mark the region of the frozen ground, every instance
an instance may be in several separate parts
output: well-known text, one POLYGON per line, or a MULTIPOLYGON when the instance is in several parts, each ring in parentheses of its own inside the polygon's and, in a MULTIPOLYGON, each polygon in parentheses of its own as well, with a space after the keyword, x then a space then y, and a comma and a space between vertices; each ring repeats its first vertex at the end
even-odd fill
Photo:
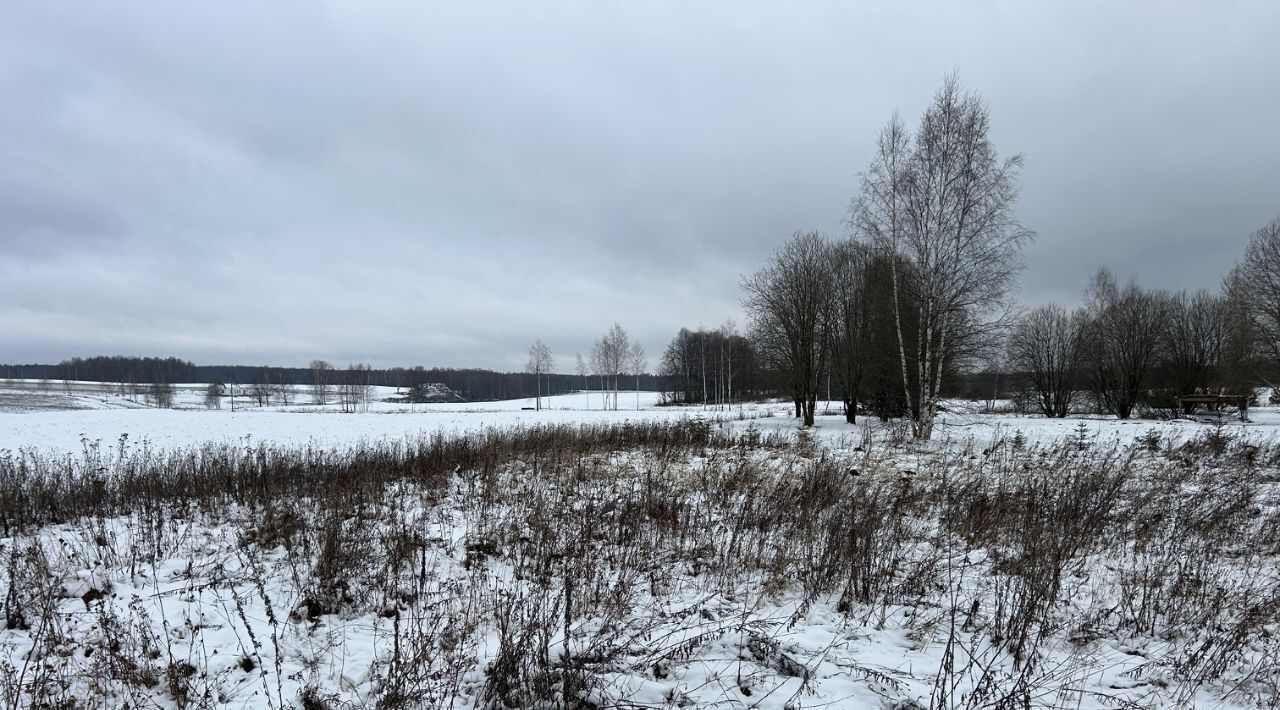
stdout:
MULTIPOLYGON (((337 404, 313 405, 303 387, 291 399, 291 404, 259 408, 244 396, 238 397, 235 412, 228 401, 218 410, 203 407, 203 386, 181 386, 175 395, 175 409, 155 409, 136 399, 116 394, 114 386, 76 382, 68 392, 60 382, 0 381, 0 450, 80 451, 86 442, 115 447, 123 434, 133 447, 174 448, 213 442, 344 445, 379 440, 400 440, 437 432, 454 433, 532 424, 617 423, 628 421, 677 421, 698 417, 739 429, 754 425, 764 432, 797 432, 788 403, 750 404, 738 407, 659 407, 656 392, 621 392, 617 410, 603 410, 603 395, 594 391, 544 398, 542 411, 531 411, 534 399, 458 404, 399 404, 383 401, 398 395, 395 388, 376 387, 368 412, 342 413, 337 404)), ((981 405, 955 401, 940 418, 932 448, 972 445, 983 446, 1020 432, 1028 441, 1048 443, 1080 435, 1082 425, 1086 436, 1100 442, 1127 442, 1155 430, 1165 440, 1193 438, 1212 426, 1200 420, 1117 420, 1107 417, 1075 417, 1059 420, 1009 414, 983 414, 981 405)), ((829 445, 841 448, 859 446, 869 437, 879 440, 903 435, 899 427, 864 418, 857 426, 844 423, 838 401, 819 406, 819 419, 810 434, 829 445)), ((1228 430, 1259 440, 1271 440, 1280 430, 1280 408, 1255 407, 1248 425, 1229 417, 1222 421, 1228 430)))
POLYGON ((378 402, 354 415, 312 405, 205 410, 199 387, 180 391, 176 410, 156 410, 113 394, 21 385, 0 390, 0 475, 10 516, 45 510, 40 524, 9 528, 0 539, 0 595, 7 619, 0 633, 0 703, 8 707, 528 707, 536 698, 571 696, 599 707, 923 708, 927 707, 1222 708, 1275 707, 1280 689, 1280 450, 1273 445, 1280 412, 1256 409, 1251 424, 984 415, 976 405, 952 402, 929 446, 903 442, 901 427, 872 421, 849 426, 833 411, 802 435, 785 402, 730 409, 657 407, 653 393, 621 393, 618 411, 602 411, 598 392, 551 398, 545 411, 528 411, 532 400, 473 404, 405 405, 378 402), (372 445, 399 457, 423 434, 512 430, 534 423, 684 422, 692 433, 700 418, 715 432, 783 434, 793 445, 776 448, 766 435, 751 444, 651 443, 602 448, 484 446, 503 453, 490 464, 444 464, 402 480, 384 460, 343 472, 348 459, 315 451, 282 463, 256 445, 372 445), (236 447, 225 474, 192 475, 184 467, 205 465, 182 452, 213 440, 236 447), (87 442, 101 442, 99 457, 75 456, 87 442), (102 494, 141 475, 132 493, 102 494), (123 460, 113 447, 127 433, 123 460))
POLYGON ((309 397, 299 393, 290 404, 258 408, 246 397, 238 397, 235 412, 228 400, 220 410, 204 408, 202 387, 186 387, 177 391, 174 409, 157 409, 113 393, 81 390, 69 395, 57 384, 46 390, 0 385, 0 449, 30 449, 50 451, 80 451, 85 440, 113 447, 125 433, 132 447, 146 443, 155 448, 174 448, 212 442, 303 444, 343 446, 364 441, 413 438, 425 433, 470 431, 519 425, 654 420, 676 420, 705 413, 684 409, 656 407, 657 395, 647 391, 639 394, 639 410, 636 393, 619 393, 619 410, 602 411, 603 396, 593 392, 545 398, 543 411, 529 411, 535 404, 534 399, 476 403, 424 404, 398 404, 381 401, 396 396, 395 388, 376 387, 368 412, 342 413, 337 403, 321 406, 308 403, 309 397))

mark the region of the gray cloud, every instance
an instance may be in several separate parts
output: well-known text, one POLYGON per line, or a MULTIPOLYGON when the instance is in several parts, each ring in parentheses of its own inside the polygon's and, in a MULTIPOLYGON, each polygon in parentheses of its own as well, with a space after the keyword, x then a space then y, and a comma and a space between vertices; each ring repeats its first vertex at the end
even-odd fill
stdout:
POLYGON ((211 7, 127 3, 13 4, 0 14, 0 361, 45 361, 97 353, 177 354, 201 362, 301 364, 313 357, 392 364, 517 367, 534 336, 548 340, 564 365, 617 319, 656 355, 677 328, 739 318, 737 283, 794 229, 820 229, 840 236, 844 211, 878 130, 893 110, 916 117, 945 73, 955 70, 991 104, 997 146, 1026 156, 1019 216, 1041 236, 1029 249, 1021 293, 1026 301, 1075 300, 1098 264, 1159 287, 1213 287, 1241 249, 1250 231, 1280 211, 1280 145, 1272 125, 1280 111, 1279 9, 1273 4, 1083 3, 1053 9, 1012 1, 972 9, 949 4, 899 3, 876 11, 833 2, 783 9, 737 3, 517 4, 220 3, 211 7))

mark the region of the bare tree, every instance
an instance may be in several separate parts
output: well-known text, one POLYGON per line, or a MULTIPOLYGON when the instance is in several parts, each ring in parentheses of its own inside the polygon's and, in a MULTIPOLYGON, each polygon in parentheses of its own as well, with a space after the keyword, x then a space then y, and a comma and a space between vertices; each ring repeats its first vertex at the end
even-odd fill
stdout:
POLYGON ((620 324, 614 323, 608 332, 593 344, 590 358, 593 370, 601 377, 602 389, 606 391, 605 409, 618 409, 617 398, 619 379, 626 369, 627 359, 629 349, 628 338, 625 331, 620 324))
POLYGON ((315 404, 322 405, 327 404, 331 392, 333 365, 324 360, 316 359, 309 364, 311 379, 312 396, 315 404))
POLYGON ((963 92, 955 75, 946 79, 912 135, 895 114, 880 134, 873 162, 861 176, 861 192, 851 206, 850 222, 857 233, 890 258, 891 284, 902 380, 915 438, 931 438, 944 371, 961 350, 960 337, 980 337, 985 330, 1004 324, 1009 313, 1008 298, 1021 262, 1021 248, 1034 235, 1017 223, 1012 209, 1016 196, 1020 156, 1000 160, 988 136, 990 119, 987 107, 976 94, 963 92), (915 321, 914 352, 908 352, 905 320, 915 321), (915 293, 913 318, 906 318, 904 293, 915 293))
POLYGON ((695 369, 692 356, 694 333, 682 327, 664 351, 659 369, 660 374, 666 383, 665 389, 669 391, 663 394, 664 401, 688 403, 694 400, 694 373, 695 369))
MULTIPOLYGON (((702 400, 704 407, 709 403, 710 399, 708 389, 708 375, 707 342, 707 338, 699 338, 699 345, 700 364, 698 369, 701 374, 702 400)), ((700 326, 699 331, 703 330, 700 326)))
POLYGON ((872 301, 867 292, 867 274, 871 261, 870 249, 864 244, 849 240, 835 245, 833 251, 831 284, 833 288, 830 319, 831 325, 829 334, 832 340, 832 369, 840 382, 845 416, 848 423, 856 423, 857 399, 870 346, 872 301))
POLYGON ((274 385, 274 392, 277 397, 283 406, 289 406, 294 391, 293 386, 282 380, 286 373, 281 373, 274 385))
POLYGON ((1259 349, 1271 359, 1273 365, 1280 362, 1280 215, 1252 234, 1243 256, 1237 263, 1228 278, 1228 287, 1232 298, 1240 304, 1251 325, 1259 349))
POLYGON ((368 411, 372 393, 372 387, 371 380, 372 370, 371 366, 364 364, 351 364, 343 374, 342 381, 338 388, 338 398, 343 412, 350 413, 361 411, 368 411))
POLYGON ((270 406, 271 398, 275 392, 271 370, 265 366, 260 368, 255 372, 254 379, 249 388, 250 394, 254 399, 259 407, 270 406))
POLYGON ((640 409, 639 393, 640 389, 640 378, 647 368, 648 363, 648 359, 644 349, 639 342, 633 342, 628 350, 627 357, 627 367, 634 376, 635 380, 636 410, 640 409))
POLYGON ((616 411, 619 407, 618 398, 622 377, 626 370, 628 354, 630 350, 628 336, 619 323, 614 323, 610 328, 604 339, 606 359, 610 376, 612 393, 612 408, 616 411))
POLYGON ((1083 314, 1069 315, 1061 306, 1051 304, 1033 309, 1019 320, 1010 339, 1009 358, 1011 366, 1029 377, 1040 410, 1047 417, 1066 417, 1069 413, 1076 386, 1076 374, 1079 364, 1083 318, 1083 314))
POLYGON ((1170 394, 1176 396, 1209 392, 1219 380, 1219 364, 1227 342, 1229 321, 1226 299, 1202 289, 1192 293, 1180 292, 1168 301, 1169 312, 1161 344, 1164 355, 1162 367, 1170 394))
POLYGON ((590 369, 579 351, 576 355, 576 373, 583 379, 583 391, 587 394, 588 400, 588 408, 590 407, 589 392, 588 394, 589 386, 588 378, 590 373, 590 369))
POLYGON ((215 380, 206 387, 204 397, 204 404, 206 408, 213 409, 221 409, 222 398, 224 393, 223 385, 219 381, 215 380))
POLYGON ((743 281, 744 307, 751 319, 753 332, 763 354, 780 370, 788 374, 796 413, 806 427, 814 424, 816 401, 820 375, 824 370, 829 349, 827 332, 831 292, 828 286, 831 250, 827 238, 819 232, 797 233, 788 242, 778 249, 765 267, 743 281))
POLYGON ((1083 329, 1082 354, 1091 376, 1094 393, 1102 409, 1122 419, 1130 417, 1147 383, 1149 372, 1154 362, 1169 311, 1169 297, 1161 292, 1144 292, 1132 281, 1122 290, 1107 269, 1103 268, 1094 276, 1087 293, 1086 316, 1083 329))
POLYGON ((549 373, 553 366, 552 354, 548 345, 539 338, 534 341, 528 352, 529 358, 525 370, 533 375, 535 382, 535 410, 541 410, 542 406, 541 380, 543 374, 549 373))
POLYGON ((1222 305, 1226 331, 1219 361, 1219 382, 1233 394, 1246 394, 1251 392, 1253 384, 1258 378, 1255 368, 1259 346, 1252 320, 1249 316, 1245 293, 1233 284, 1233 279, 1230 275, 1224 282, 1224 291, 1222 295, 1222 305))
POLYGON ((716 332, 716 339, 719 361, 716 368, 716 385, 717 397, 723 408, 730 409, 732 405, 733 395, 734 338, 736 334, 736 324, 733 319, 727 319, 716 332))
POLYGON ((599 378, 601 395, 602 410, 608 409, 608 402, 606 380, 605 372, 607 371, 606 357, 602 340, 598 340, 593 343, 589 356, 589 366, 592 373, 599 378))
POLYGON ((158 379, 147 388, 147 398, 158 408, 171 408, 173 405, 174 389, 172 384, 163 379, 158 379))

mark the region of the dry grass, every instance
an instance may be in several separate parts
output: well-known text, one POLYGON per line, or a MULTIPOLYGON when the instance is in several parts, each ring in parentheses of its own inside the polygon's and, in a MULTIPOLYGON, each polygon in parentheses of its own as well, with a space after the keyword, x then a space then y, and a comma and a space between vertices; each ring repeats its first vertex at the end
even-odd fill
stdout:
MULTIPOLYGON (((494 707, 625 707, 632 677, 661 683, 731 640, 740 655, 736 674, 672 686, 670 703, 757 700, 785 686, 793 707, 802 704, 824 659, 778 640, 812 608, 828 604, 850 628, 897 628, 939 650, 937 667, 914 679, 867 667, 847 671, 895 702, 970 707, 1050 706, 1081 701, 1178 705, 1206 694, 1238 704, 1274 705, 1280 673, 1280 590, 1275 563, 1280 546, 1275 447, 1206 438, 1174 449, 1145 439, 1130 449, 1097 449, 1082 440, 1042 449, 1009 442, 983 451, 938 453, 906 465, 894 449, 842 451, 698 424, 546 427, 346 449, 213 447, 171 452, 96 449, 58 460, 21 452, 0 458, 0 510, 5 532, 3 591, 8 640, 28 649, 20 664, 0 664, 0 690, 9 706, 65 707, 120 703, 206 707, 254 696, 273 707, 433 706, 454 701, 494 707), (121 598, 111 587, 154 578, 176 559, 187 559, 185 609, 220 607, 241 643, 233 659, 197 654, 204 621, 180 630, 156 602, 121 598), (344 638, 309 655, 284 649, 360 618, 374 626, 378 656, 359 696, 332 679, 344 638), (1102 638, 1155 650, 1127 671, 1140 690, 1110 697, 1079 682, 1102 659, 1102 638), (728 613, 743 597, 793 600, 789 619, 728 613), (66 579, 82 568, 93 570, 89 591, 69 600, 66 579), (230 543, 213 550, 196 530, 218 530, 230 543)), ((154 581, 162 603, 178 602, 154 581)))

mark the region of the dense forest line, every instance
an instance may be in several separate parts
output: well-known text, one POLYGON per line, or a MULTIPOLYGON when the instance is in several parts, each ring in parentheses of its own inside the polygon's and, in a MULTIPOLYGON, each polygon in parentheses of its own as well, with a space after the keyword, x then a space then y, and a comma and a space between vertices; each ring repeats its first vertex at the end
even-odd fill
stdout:
MULTIPOLYGON (((186 360, 170 357, 95 356, 71 358, 55 365, 31 364, 0 365, 0 376, 6 379, 72 380, 129 384, 187 384, 218 383, 250 385, 261 384, 308 386, 314 383, 313 368, 231 365, 198 365, 186 360)), ((364 374, 368 384, 409 389, 421 384, 442 384, 468 401, 491 401, 533 397, 539 388, 532 373, 501 372, 477 368, 427 368, 419 366, 410 368, 399 367, 367 370, 364 374)), ((581 375, 558 374, 542 374, 541 380, 542 396, 600 387, 581 375)), ((658 388, 657 377, 646 374, 639 377, 639 390, 652 391, 658 388)))

